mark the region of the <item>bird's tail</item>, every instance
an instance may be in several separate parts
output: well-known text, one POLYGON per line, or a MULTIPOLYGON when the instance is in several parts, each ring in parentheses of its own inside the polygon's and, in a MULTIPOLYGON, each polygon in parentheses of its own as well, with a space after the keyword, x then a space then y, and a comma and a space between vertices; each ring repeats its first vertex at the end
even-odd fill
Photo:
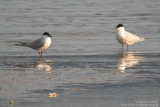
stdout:
POLYGON ((144 41, 149 39, 151 38, 140 38, 140 41, 144 41))
POLYGON ((19 46, 23 46, 27 47, 27 43, 21 42, 17 43, 19 44, 13 44, 19 46))

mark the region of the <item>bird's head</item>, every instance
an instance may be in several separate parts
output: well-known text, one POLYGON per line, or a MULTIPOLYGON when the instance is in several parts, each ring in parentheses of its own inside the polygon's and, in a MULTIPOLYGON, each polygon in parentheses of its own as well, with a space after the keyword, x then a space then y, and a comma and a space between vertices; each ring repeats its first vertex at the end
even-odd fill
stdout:
POLYGON ((115 29, 118 31, 121 29, 124 29, 124 25, 122 24, 118 24, 115 29))
POLYGON ((44 32, 43 35, 44 36, 52 37, 48 32, 44 32))

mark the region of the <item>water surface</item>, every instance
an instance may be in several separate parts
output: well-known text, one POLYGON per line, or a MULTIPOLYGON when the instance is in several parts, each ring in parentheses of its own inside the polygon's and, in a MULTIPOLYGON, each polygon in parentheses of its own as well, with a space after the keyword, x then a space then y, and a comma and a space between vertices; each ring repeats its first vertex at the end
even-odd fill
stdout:
POLYGON ((40 0, 1 0, 0 3, 0 71, 0 106, 3 107, 9 106, 22 107, 51 107, 55 106, 60 107, 104 107, 108 106, 113 107, 128 106, 143 103, 148 100, 147 105, 152 104, 157 106, 160 98, 159 92, 160 84, 160 69, 159 52, 160 47, 159 43, 160 39, 159 23, 160 13, 160 0, 140 0, 136 1, 128 0, 113 0, 111 1, 103 0, 40 0), (121 46, 115 39, 116 32, 112 30, 118 23, 123 23, 126 27, 127 30, 141 37, 148 37, 151 39, 144 42, 137 43, 129 47, 129 51, 124 50, 124 52, 121 51, 121 46), (42 33, 46 31, 54 35, 52 39, 52 43, 49 49, 44 52, 43 58, 39 58, 38 53, 33 50, 28 48, 15 46, 14 44, 20 41, 29 41, 41 37, 42 33))

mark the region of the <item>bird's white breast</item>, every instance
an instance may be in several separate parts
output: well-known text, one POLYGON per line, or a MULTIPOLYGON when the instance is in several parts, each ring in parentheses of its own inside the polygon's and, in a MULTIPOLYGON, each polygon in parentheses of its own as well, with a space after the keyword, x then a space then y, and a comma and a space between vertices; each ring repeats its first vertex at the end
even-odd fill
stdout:
POLYGON ((51 38, 50 37, 46 37, 45 39, 44 46, 39 49, 39 51, 42 51, 48 48, 51 44, 51 38))
POLYGON ((126 39, 126 35, 125 32, 124 27, 121 27, 120 29, 119 27, 116 38, 118 42, 124 45, 126 45, 127 44, 125 40, 126 39))
POLYGON ((123 35, 126 35, 120 32, 118 32, 116 38, 119 43, 124 44, 125 44, 125 36, 123 35))

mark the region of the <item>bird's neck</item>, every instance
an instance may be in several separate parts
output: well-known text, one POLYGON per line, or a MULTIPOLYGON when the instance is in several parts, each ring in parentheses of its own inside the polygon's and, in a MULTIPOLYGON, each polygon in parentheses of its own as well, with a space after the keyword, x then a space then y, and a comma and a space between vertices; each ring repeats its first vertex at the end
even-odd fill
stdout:
POLYGON ((50 42, 51 38, 47 36, 44 38, 48 41, 49 40, 50 42))
POLYGON ((124 36, 125 36, 125 28, 124 27, 120 27, 118 31, 119 35, 124 36))
POLYGON ((51 38, 48 36, 43 36, 43 38, 51 38))

